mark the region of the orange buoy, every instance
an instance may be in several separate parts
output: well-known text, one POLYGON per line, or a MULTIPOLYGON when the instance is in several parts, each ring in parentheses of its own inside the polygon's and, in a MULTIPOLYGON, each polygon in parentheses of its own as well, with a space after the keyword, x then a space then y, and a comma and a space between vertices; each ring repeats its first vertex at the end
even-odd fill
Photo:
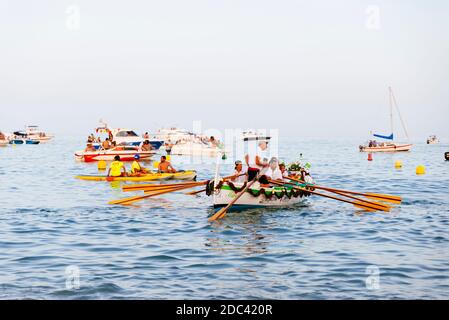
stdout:
POLYGON ((368 159, 366 160, 370 161, 373 161, 373 157, 372 153, 369 153, 368 155, 368 159))

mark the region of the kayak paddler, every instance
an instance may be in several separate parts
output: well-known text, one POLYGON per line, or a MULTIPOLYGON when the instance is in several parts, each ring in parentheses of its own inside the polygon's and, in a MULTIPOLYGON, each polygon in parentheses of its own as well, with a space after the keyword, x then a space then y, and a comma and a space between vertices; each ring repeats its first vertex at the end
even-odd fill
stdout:
POLYGON ((158 173, 176 173, 177 171, 172 167, 171 163, 166 160, 166 156, 162 156, 160 161, 158 169, 158 173))
POLYGON ((147 169, 142 167, 139 162, 140 158, 140 155, 138 154, 137 153, 134 157, 135 160, 133 162, 131 168, 131 173, 134 175, 140 174, 144 174, 148 173, 148 171, 147 169))
POLYGON ((127 175, 126 168, 123 162, 121 162, 120 156, 115 156, 114 161, 112 162, 108 171, 108 177, 123 177, 127 175))

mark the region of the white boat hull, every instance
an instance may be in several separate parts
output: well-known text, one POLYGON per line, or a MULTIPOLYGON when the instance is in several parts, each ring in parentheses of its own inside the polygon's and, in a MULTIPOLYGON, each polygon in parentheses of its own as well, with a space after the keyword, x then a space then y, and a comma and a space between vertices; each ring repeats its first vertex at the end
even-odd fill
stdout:
MULTIPOLYGON (((233 206, 233 210, 240 210, 244 209, 266 207, 271 208, 280 207, 284 207, 296 205, 304 203, 306 200, 306 196, 300 196, 296 197, 292 196, 290 198, 284 195, 280 199, 277 195, 273 195, 269 198, 262 194, 258 196, 254 196, 248 192, 247 192, 237 200, 237 201, 233 206)), ((226 186, 223 186, 220 190, 216 190, 213 195, 213 203, 215 208, 223 207, 229 204, 237 195, 233 190, 226 186)), ((275 190, 283 190, 278 188, 274 188, 275 190)), ((266 189, 268 190, 272 190, 274 189, 266 189)), ((240 189, 241 185, 238 186, 240 189)))
POLYGON ((413 146, 413 144, 385 144, 385 145, 373 147, 365 146, 361 146, 360 149, 361 152, 367 152, 371 153, 378 152, 406 152, 411 150, 413 146))
POLYGON ((205 145, 204 145, 197 143, 181 143, 183 144, 178 144, 173 146, 171 150, 171 154, 174 155, 181 155, 204 156, 208 156, 213 157, 218 155, 219 154, 224 152, 224 150, 217 147, 212 147, 205 145))

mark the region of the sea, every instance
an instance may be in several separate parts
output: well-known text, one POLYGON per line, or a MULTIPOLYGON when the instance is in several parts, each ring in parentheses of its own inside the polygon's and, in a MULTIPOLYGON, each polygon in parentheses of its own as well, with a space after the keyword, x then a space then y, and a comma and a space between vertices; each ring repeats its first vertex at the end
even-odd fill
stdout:
MULTIPOLYGON (((402 196, 404 201, 389 212, 366 212, 345 203, 312 195, 304 205, 275 209, 257 209, 230 213, 219 222, 209 223, 207 217, 213 213, 212 199, 205 195, 193 196, 180 193, 151 198, 128 207, 108 205, 108 201, 124 197, 120 183, 80 181, 74 178, 80 174, 99 174, 96 164, 77 163, 73 153, 85 146, 83 137, 61 135, 49 143, 38 145, 9 146, 0 148, 0 299, 149 299, 268 299, 272 300, 361 299, 449 299, 449 162, 444 160, 444 153, 449 151, 449 144, 428 145, 419 140, 411 152, 391 154, 373 154, 373 162, 357 149, 361 141, 306 139, 281 136, 279 140, 279 157, 287 163, 299 160, 310 163, 312 175, 318 185, 364 192, 375 192, 402 196), (426 175, 417 175, 415 170, 418 165, 426 166, 426 175), (395 161, 402 161, 402 168, 395 169, 395 161)), ((198 181, 213 178, 217 159, 206 161, 172 155, 171 162, 178 169, 197 169, 198 181)), ((233 164, 225 163, 220 165, 222 176, 233 172, 233 164)))

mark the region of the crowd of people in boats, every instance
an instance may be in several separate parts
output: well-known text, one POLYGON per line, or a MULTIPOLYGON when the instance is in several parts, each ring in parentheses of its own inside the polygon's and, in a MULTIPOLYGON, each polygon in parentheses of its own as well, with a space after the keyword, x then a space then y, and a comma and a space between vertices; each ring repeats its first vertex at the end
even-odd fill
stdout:
MULTIPOLYGON (((113 139, 113 135, 109 132, 109 136, 102 141, 101 137, 95 137, 94 134, 89 135, 87 139, 87 143, 86 147, 84 151, 87 152, 95 152, 98 150, 95 146, 95 144, 100 145, 100 150, 109 150, 114 148, 117 147, 117 143, 113 139)), ((154 149, 149 140, 144 140, 140 146, 138 147, 142 151, 150 151, 154 149)))
MULTIPOLYGON (((270 180, 281 182, 290 182, 288 178, 293 177, 298 178, 304 182, 313 184, 313 179, 307 169, 303 167, 299 172, 291 173, 288 171, 285 164, 280 162, 278 158, 273 157, 269 160, 262 154, 267 150, 268 142, 264 141, 259 143, 257 154, 246 154, 245 159, 246 169, 244 169, 244 163, 238 159, 235 163, 235 167, 233 175, 230 180, 235 183, 243 184, 257 179, 261 187, 270 185, 270 180)), ((107 175, 111 177, 117 177, 136 176, 144 174, 153 173, 152 171, 142 166, 140 162, 140 156, 136 154, 129 173, 127 170, 125 164, 121 161, 120 156, 116 156, 114 160, 110 165, 107 175)), ((177 171, 168 160, 166 156, 161 156, 160 161, 157 167, 157 173, 176 173, 177 171)))

